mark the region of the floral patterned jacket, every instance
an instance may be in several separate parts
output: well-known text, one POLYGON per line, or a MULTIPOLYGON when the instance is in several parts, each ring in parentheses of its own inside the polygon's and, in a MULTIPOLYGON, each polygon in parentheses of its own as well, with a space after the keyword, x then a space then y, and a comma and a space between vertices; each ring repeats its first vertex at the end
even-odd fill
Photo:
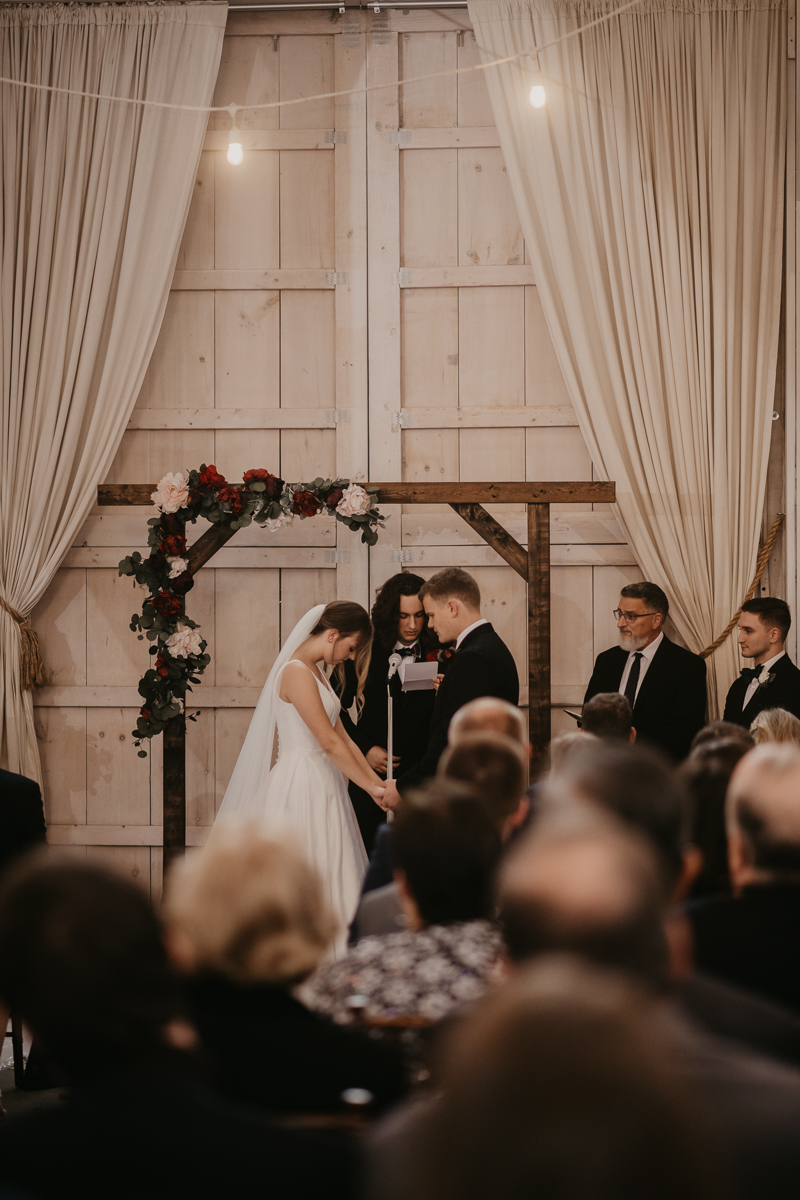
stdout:
POLYGON ((367 937, 358 942, 341 960, 320 967, 302 989, 302 998, 309 1007, 343 1024, 352 1018, 346 1002, 357 993, 367 998, 365 1014, 368 1018, 418 1017, 436 1021, 460 1005, 478 999, 499 974, 503 945, 499 929, 489 920, 477 920, 367 937))

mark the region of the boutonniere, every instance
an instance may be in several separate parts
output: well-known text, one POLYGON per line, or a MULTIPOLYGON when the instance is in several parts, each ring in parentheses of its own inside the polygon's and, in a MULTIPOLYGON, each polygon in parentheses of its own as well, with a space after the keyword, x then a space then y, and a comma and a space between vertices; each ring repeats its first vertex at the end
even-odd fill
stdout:
POLYGON ((451 646, 447 646, 435 651, 429 652, 426 657, 426 661, 432 662, 447 663, 453 656, 456 650, 451 646))
POLYGON ((768 687, 775 679, 775 673, 771 672, 758 681, 759 682, 756 691, 759 692, 768 687))

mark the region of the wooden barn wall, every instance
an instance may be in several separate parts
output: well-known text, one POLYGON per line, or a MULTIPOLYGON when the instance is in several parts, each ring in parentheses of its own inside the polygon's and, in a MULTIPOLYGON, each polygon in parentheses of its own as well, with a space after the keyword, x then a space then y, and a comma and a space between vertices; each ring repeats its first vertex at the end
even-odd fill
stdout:
MULTIPOLYGON (((240 115, 245 162, 236 168, 226 162, 228 114, 211 119, 163 328, 145 382, 108 482, 150 482, 167 472, 212 463, 233 481, 250 466, 265 466, 291 480, 338 473, 358 479, 448 480, 591 479, 593 469, 556 364, 511 196, 482 74, 478 72, 410 86, 240 115)), ((368 603, 375 587, 400 568, 427 576, 444 565, 461 564, 474 573, 484 592, 485 611, 511 646, 524 679, 526 611, 523 582, 446 507, 396 509, 377 548, 369 552, 345 529, 326 519, 302 522, 278 534, 243 529, 201 572, 187 602, 209 642, 212 662, 194 696, 201 715, 188 731, 188 841, 202 844, 221 799, 263 683, 284 634, 310 605, 339 597, 368 603)), ((159 895, 161 886, 161 739, 144 760, 137 757, 131 734, 138 707, 137 682, 149 659, 128 627, 142 596, 116 569, 121 557, 145 545, 148 510, 96 508, 34 615, 52 682, 36 696, 50 840, 77 856, 112 861, 159 895)), ((471 65, 479 57, 465 10, 351 14, 299 13, 231 14, 217 89, 217 103, 288 99, 471 65)), ((597 652, 612 643, 619 585, 642 577, 606 505, 556 507, 552 513, 553 733, 573 727, 560 706, 579 704, 597 652)), ((497 515, 524 541, 523 512, 497 505, 497 515)))

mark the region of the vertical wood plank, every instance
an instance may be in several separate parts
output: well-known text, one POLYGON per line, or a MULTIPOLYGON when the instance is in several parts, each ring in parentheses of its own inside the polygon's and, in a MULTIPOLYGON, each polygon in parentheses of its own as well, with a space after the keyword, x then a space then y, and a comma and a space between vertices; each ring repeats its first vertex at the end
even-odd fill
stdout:
POLYGON ((276 291, 219 291, 214 294, 214 405, 221 408, 271 408, 280 406, 280 293, 276 291))
POLYGON ((163 733, 163 867, 165 875, 172 862, 183 856, 185 851, 186 817, 186 733, 183 721, 171 721, 163 733))
MULTIPOLYGON (((280 62, 280 99, 285 100, 331 92, 334 88, 334 37, 330 35, 280 36, 278 47, 278 55, 280 62)), ((335 118, 335 100, 330 98, 285 107, 278 110, 281 128, 314 128, 333 129, 335 118)))
POLYGON ((401 263, 406 268, 458 265, 458 168, 457 151, 450 149, 405 149, 400 157, 401 263))
POLYGON ((550 524, 548 504, 529 504, 527 508, 528 526, 528 569, 529 709, 529 733, 535 759, 543 757, 550 739, 551 668, 550 659, 550 524))
POLYGON ((334 155, 328 150, 295 151, 280 152, 280 221, 281 265, 282 269, 309 268, 330 269, 334 262, 334 155))
MULTIPOLYGON (((401 88, 401 118, 403 127, 414 128, 456 126, 458 117, 457 88, 457 76, 453 75, 435 79, 429 79, 401 88)), ((457 62, 456 32, 402 33, 399 42, 401 77, 410 78, 455 70, 457 62)))

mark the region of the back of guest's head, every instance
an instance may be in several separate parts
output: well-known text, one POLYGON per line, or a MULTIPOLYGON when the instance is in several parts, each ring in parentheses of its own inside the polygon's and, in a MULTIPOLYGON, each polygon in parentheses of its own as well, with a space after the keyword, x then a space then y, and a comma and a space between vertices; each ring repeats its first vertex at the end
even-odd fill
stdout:
POLYGON ((600 740, 592 734, 577 730, 557 736, 551 740, 548 751, 550 775, 555 776, 565 769, 574 756, 582 754, 593 744, 600 740))
POLYGON ((748 753, 734 770, 728 790, 726 809, 728 836, 740 840, 744 864, 763 882, 800 883, 800 749, 792 744, 764 743, 748 753))
POLYGON ((702 866, 690 890, 693 897, 730 892, 725 815, 725 798, 733 770, 750 748, 743 739, 736 737, 702 742, 694 748, 688 758, 679 769, 679 774, 687 788, 689 799, 689 839, 702 853, 702 866))
POLYGON ((500 698, 487 696, 471 701, 457 710, 448 727, 448 741, 451 745, 467 734, 486 733, 495 733, 511 739, 523 746, 528 746, 527 726, 525 716, 521 709, 500 698))
POLYGON ((669 611, 669 604, 665 592, 657 585, 651 582, 643 581, 623 586, 620 593, 622 597, 641 600, 647 605, 648 609, 661 614, 665 621, 669 611))
POLYGON ((455 598, 470 609, 479 610, 481 603, 480 589, 475 579, 466 571, 458 567, 448 567, 437 572, 425 582, 420 590, 420 598, 429 597, 433 600, 439 602, 455 598))
POLYGON ((793 743, 800 746, 800 720, 793 714, 782 708, 773 708, 762 711, 755 717, 750 726, 750 732, 756 745, 767 743, 793 743))
POLYGON ((751 749, 755 743, 751 734, 745 727, 732 722, 718 720, 709 723, 699 730, 691 744, 691 753, 706 742, 715 742, 732 739, 740 741, 747 749, 751 749))
POLYGON ((548 784, 548 791, 554 801, 573 800, 595 803, 647 837, 659 857, 665 888, 671 894, 681 876, 684 868, 684 849, 688 841, 688 801, 685 787, 668 761, 654 748, 603 740, 590 745, 581 753, 574 755, 548 784))
POLYGON ((439 762, 438 774, 444 778, 461 782, 470 786, 484 799, 498 826, 502 830, 507 820, 518 810, 526 782, 527 759, 519 744, 502 735, 490 733, 467 734, 446 749, 439 762))
POLYGON ((395 868, 402 872, 408 890, 426 924, 446 924, 492 917, 494 875, 501 851, 501 840, 496 821, 478 793, 458 782, 437 777, 418 790, 407 794, 397 810, 392 830, 392 849, 395 868))
POLYGON ((499 882, 500 916, 509 955, 517 963, 552 952, 571 952, 602 966, 621 970, 657 987, 667 979, 667 950, 663 925, 664 906, 657 861, 645 839, 612 817, 587 807, 568 805, 558 810, 551 810, 515 848, 501 870, 499 882))
POLYGON ((276 986, 289 986, 305 978, 315 969, 332 944, 337 923, 325 904, 320 878, 291 839, 272 838, 255 823, 221 822, 203 851, 178 863, 167 880, 163 910, 175 954, 188 971, 215 973, 240 983, 266 983, 276 986))
POLYGON ((781 641, 785 640, 791 626, 791 611, 786 601, 776 597, 759 597, 744 602, 741 607, 741 613, 756 614, 767 629, 776 628, 780 631, 781 641))
POLYGON ((409 1166, 411 1177, 403 1200, 522 1200, 529 1197, 559 1200, 714 1200, 721 1195, 717 1180, 718 1167, 703 1118, 678 1076, 647 999, 634 987, 615 976, 564 957, 546 959, 518 973, 513 980, 490 995, 470 1018, 454 1027, 443 1053, 441 1098, 429 1109, 409 1166))
POLYGON ((584 732, 593 734, 600 739, 618 738, 629 741, 633 725, 633 715, 629 700, 617 691, 612 693, 600 693, 591 698, 582 708, 581 717, 581 727, 584 732))
POLYGON ((0 895, 0 1000, 23 1020, 47 1054, 75 1080, 102 1072, 117 1071, 166 1052, 165 1030, 181 1013, 178 986, 161 939, 159 925, 142 890, 121 876, 98 866, 50 861, 37 855, 13 868, 4 879, 0 895))

